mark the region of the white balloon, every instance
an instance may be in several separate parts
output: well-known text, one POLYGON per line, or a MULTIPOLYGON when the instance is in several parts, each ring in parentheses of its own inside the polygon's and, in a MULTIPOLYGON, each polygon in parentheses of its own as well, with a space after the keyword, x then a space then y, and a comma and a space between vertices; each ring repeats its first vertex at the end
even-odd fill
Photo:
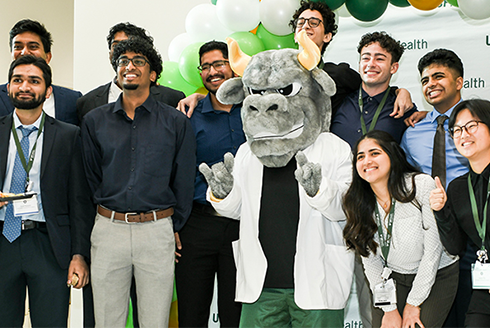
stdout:
POLYGON ((170 42, 170 43, 168 47, 168 54, 169 60, 174 62, 178 62, 181 54, 185 47, 192 43, 191 39, 187 33, 183 33, 178 35, 170 42))
POLYGON ((300 0, 261 0, 260 5, 260 18, 262 23, 266 30, 273 34, 280 36, 291 34, 293 30, 288 24, 290 22, 295 11, 299 8, 300 0))
POLYGON ((338 19, 338 17, 342 17, 346 18, 348 17, 352 17, 352 16, 347 9, 345 3, 343 5, 336 10, 334 11, 336 19, 336 23, 337 25, 339 24, 338 19))
POLYGON ((229 35, 234 32, 227 28, 219 21, 216 12, 216 6, 211 4, 200 4, 190 10, 186 17, 185 26, 187 32, 192 42, 206 42, 212 40, 224 40, 229 35))
POLYGON ((458 0, 458 5, 460 9, 464 14, 470 18, 479 20, 480 19, 485 19, 490 17, 490 0, 458 0))
POLYGON ((259 6, 260 0, 219 0, 216 4, 216 10, 218 18, 224 26, 233 31, 249 31, 254 29, 260 22, 259 6))

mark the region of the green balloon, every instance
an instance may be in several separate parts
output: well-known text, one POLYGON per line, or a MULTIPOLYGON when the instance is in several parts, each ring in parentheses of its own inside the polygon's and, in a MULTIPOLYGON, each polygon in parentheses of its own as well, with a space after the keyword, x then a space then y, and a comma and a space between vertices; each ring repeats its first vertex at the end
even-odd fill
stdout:
POLYGON ((163 70, 161 76, 158 81, 159 84, 173 89, 182 91, 187 96, 194 93, 199 87, 190 84, 185 80, 181 74, 179 67, 179 63, 170 61, 165 61, 163 64, 163 70))
POLYGON ((358 20, 367 22, 375 20, 381 16, 385 11, 388 5, 388 0, 346 0, 345 4, 350 14, 358 20))
POLYGON ((389 0, 390 3, 396 6, 401 7, 406 7, 410 6, 410 3, 406 0, 389 0))
POLYGON ((261 23, 257 29, 256 33, 257 37, 261 40, 264 45, 266 50, 289 48, 298 49, 298 46, 294 39, 294 33, 284 36, 278 36, 273 34, 266 30, 266 29, 261 23))
POLYGON ((326 4, 331 10, 335 10, 342 6, 344 4, 345 0, 310 0, 313 2, 318 2, 326 4))
POLYGON ((457 0, 445 0, 446 2, 455 7, 459 7, 458 2, 457 0))
POLYGON ((217 0, 211 0, 211 2, 214 6, 215 4, 216 6, 217 0))
POLYGON ((265 50, 264 44, 262 42, 256 35, 250 32, 236 32, 228 36, 238 42, 240 48, 246 55, 252 56, 256 54, 265 50))
POLYGON ((199 53, 199 49, 203 43, 197 42, 189 45, 185 48, 182 52, 179 59, 179 68, 181 74, 187 82, 197 87, 203 86, 199 71, 197 67, 200 65, 199 53))

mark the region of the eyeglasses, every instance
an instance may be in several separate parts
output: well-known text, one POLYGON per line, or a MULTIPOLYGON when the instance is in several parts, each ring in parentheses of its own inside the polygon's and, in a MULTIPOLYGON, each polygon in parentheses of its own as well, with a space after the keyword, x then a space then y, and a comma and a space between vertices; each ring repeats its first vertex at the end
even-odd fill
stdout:
POLYGON ((211 68, 212 67, 216 70, 222 70, 229 61, 227 60, 218 60, 216 61, 215 61, 210 64, 207 63, 199 66, 197 67, 199 71, 204 72, 208 72, 211 68))
POLYGON ((469 134, 475 134, 478 129, 479 122, 480 123, 485 123, 481 121, 471 120, 464 125, 462 126, 455 126, 449 129, 449 132, 452 138, 460 138, 462 134, 463 130, 465 130, 469 134))
POLYGON ((315 28, 319 26, 321 22, 323 21, 319 19, 314 17, 306 18, 300 17, 295 20, 295 27, 299 27, 302 28, 304 24, 308 21, 309 26, 313 28, 315 28))
POLYGON ((135 67, 141 67, 145 66, 147 62, 149 63, 147 59, 143 57, 138 56, 138 57, 129 58, 125 57, 118 58, 117 63, 118 66, 120 67, 124 67, 128 66, 131 61, 135 67))

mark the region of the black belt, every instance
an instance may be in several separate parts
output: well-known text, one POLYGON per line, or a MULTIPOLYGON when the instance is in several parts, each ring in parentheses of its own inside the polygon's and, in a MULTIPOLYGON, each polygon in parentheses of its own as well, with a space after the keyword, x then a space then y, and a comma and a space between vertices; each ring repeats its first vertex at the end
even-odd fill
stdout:
MULTIPOLYGON (((22 231, 29 230, 37 228, 41 228, 44 229, 46 228, 46 224, 45 222, 41 222, 29 220, 23 220, 21 224, 21 229, 22 231)), ((4 221, 0 221, 0 228, 2 228, 3 230, 4 221)))
POLYGON ((206 214, 212 216, 217 216, 221 217, 223 215, 221 215, 210 205, 208 205, 196 202, 193 202, 193 211, 195 211, 202 214, 206 214))

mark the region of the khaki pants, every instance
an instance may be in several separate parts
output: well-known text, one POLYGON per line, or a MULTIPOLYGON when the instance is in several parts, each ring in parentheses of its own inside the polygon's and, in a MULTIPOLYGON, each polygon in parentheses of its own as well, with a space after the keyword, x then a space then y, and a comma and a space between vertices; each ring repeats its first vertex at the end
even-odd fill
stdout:
POLYGON ((129 295, 132 276, 134 275, 136 283, 140 327, 168 327, 169 313, 173 292, 174 264, 175 258, 174 254, 175 242, 171 217, 150 222, 130 224, 120 221, 112 220, 97 214, 91 237, 91 275, 93 290, 96 327, 125 327, 128 313, 129 295))

